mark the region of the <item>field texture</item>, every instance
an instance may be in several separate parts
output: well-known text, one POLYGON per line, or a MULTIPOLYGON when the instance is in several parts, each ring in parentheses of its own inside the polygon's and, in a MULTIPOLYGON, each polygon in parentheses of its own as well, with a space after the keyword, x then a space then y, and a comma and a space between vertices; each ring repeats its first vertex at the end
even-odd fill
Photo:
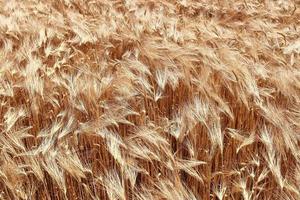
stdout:
POLYGON ((205 200, 300 200, 300 0, 43 0, 0 0, 0 199, 7 200, 205 200))

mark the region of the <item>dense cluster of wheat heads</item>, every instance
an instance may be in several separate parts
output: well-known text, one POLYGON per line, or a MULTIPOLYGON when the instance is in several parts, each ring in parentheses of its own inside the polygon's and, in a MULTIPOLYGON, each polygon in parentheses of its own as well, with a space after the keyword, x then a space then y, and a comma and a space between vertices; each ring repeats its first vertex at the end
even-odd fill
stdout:
POLYGON ((29 0, 0 0, 0 199, 9 200, 21 199, 36 200, 84 199, 99 200, 227 200, 254 200, 265 199, 300 200, 300 10, 300 2, 296 0, 231 0, 29 0))

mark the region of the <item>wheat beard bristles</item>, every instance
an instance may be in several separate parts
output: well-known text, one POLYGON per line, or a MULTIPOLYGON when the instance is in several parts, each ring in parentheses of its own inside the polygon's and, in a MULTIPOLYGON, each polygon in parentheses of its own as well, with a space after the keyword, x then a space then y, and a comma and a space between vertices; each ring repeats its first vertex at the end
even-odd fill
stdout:
POLYGON ((250 0, 41 0, 0 0, 0 200, 55 200, 74 199, 87 200, 242 200, 300 200, 300 0, 250 0))

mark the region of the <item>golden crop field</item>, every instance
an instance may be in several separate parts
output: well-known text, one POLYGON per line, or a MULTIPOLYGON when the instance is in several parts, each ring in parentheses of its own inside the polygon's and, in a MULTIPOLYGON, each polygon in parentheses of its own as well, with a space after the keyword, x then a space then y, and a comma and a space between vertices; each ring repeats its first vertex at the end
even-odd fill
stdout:
POLYGON ((300 0, 0 0, 0 199, 9 200, 218 200, 300 200, 300 0))

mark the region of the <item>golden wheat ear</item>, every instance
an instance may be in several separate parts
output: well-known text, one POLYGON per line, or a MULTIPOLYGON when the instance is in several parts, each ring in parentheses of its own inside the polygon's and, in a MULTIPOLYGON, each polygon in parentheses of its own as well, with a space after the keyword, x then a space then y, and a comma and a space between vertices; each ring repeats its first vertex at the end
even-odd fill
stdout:
POLYGON ((300 4, 298 0, 248 0, 97 0, 0 0, 0 200, 63 200, 67 199, 118 200, 239 200, 265 200, 269 199, 300 200, 300 54, 300 4))

